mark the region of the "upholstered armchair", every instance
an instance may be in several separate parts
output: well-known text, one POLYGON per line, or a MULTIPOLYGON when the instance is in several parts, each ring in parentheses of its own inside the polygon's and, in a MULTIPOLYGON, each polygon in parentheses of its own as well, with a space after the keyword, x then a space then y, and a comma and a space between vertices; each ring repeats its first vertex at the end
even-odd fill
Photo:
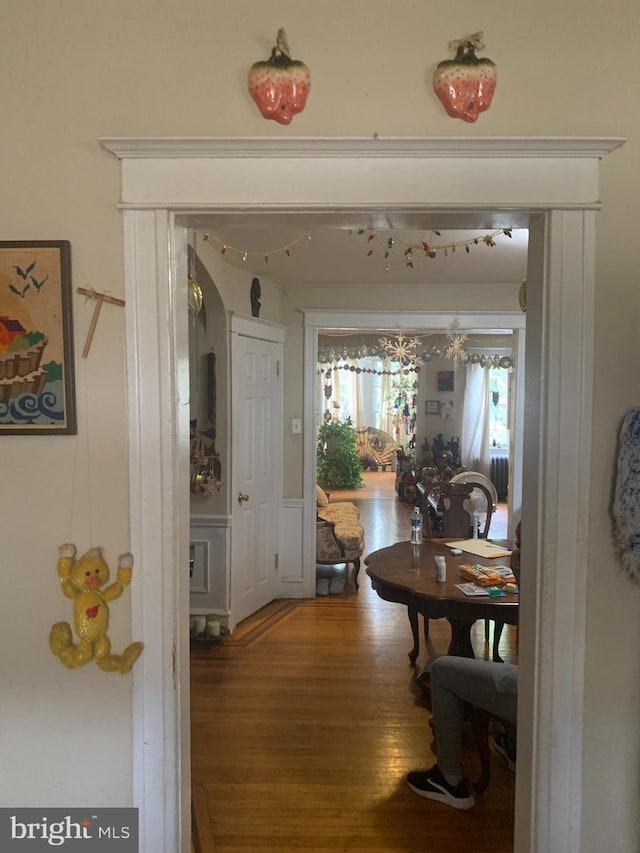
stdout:
POLYGON ((355 504, 345 501, 329 502, 322 490, 318 489, 316 536, 316 564, 323 565, 354 564, 354 586, 358 588, 358 575, 360 568, 360 559, 364 550, 364 529, 359 522, 359 511, 355 504))

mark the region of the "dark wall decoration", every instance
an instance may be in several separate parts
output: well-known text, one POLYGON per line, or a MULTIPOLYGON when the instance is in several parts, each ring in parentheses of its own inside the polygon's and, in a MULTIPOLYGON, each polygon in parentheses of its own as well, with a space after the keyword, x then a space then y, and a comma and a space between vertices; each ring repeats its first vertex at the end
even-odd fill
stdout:
POLYGON ((259 316, 261 305, 260 299, 261 295, 261 290, 260 283, 258 278, 254 278, 252 281, 250 295, 252 316, 258 318, 259 316))
POLYGON ((438 371, 437 376, 437 390, 441 392, 450 392, 454 390, 454 371, 438 371))

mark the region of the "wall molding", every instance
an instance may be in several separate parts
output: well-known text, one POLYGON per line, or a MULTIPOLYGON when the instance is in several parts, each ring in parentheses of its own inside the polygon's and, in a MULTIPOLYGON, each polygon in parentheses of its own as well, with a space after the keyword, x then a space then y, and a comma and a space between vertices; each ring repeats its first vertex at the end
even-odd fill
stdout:
POLYGON ((213 515, 199 514, 190 516, 190 545, 195 547, 195 563, 194 573, 189 585, 189 601, 190 613, 205 613, 214 612, 222 615, 230 613, 230 563, 231 517, 227 515, 213 515))
POLYGON ((230 312, 229 319, 231 333, 270 341, 274 343, 284 343, 286 331, 286 327, 281 324, 256 318, 236 312, 230 312))
POLYGON ((279 560, 278 581, 280 596, 298 598, 309 597, 309 583, 304 569, 305 565, 303 557, 303 535, 304 499, 283 499, 282 505, 279 544, 279 560))
POLYGON ((275 157, 320 158, 349 157, 359 159, 363 157, 402 158, 495 158, 514 157, 520 159, 543 158, 600 158, 624 144, 624 137, 457 137, 376 137, 363 138, 337 138, 297 137, 290 140, 271 137, 239 138, 155 138, 107 137, 100 139, 101 145, 120 159, 211 158, 233 158, 270 159, 275 157))

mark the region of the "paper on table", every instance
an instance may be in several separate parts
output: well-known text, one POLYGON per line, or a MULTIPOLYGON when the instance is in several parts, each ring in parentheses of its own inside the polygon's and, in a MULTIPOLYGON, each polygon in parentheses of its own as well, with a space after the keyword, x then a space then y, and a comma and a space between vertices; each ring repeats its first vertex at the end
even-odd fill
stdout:
POLYGON ((444 543, 451 548, 457 548, 472 554, 489 559, 493 559, 510 556, 512 551, 500 547, 484 539, 475 539, 470 539, 444 543))
POLYGON ((488 589, 480 587, 473 583, 469 582, 467 583, 455 584, 456 588, 460 589, 466 596, 476 597, 477 596, 485 596, 489 597, 490 593, 489 593, 488 589))

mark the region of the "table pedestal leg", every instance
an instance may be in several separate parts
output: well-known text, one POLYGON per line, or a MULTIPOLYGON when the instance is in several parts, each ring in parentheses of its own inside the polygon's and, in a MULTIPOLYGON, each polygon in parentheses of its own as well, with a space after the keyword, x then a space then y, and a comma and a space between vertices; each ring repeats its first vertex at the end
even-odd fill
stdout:
POLYGON ((451 639, 448 654, 471 658, 475 658, 470 636, 472 623, 458 621, 447 617, 447 620, 451 627, 451 639))
POLYGON ((493 658, 494 662, 504 662, 499 653, 499 646, 502 632, 504 627, 504 623, 496 621, 494 623, 493 658))
POLYGON ((408 616, 413 638, 413 647, 408 655, 411 665, 415 665, 419 651, 419 637, 418 612, 414 605, 408 604, 408 616))

